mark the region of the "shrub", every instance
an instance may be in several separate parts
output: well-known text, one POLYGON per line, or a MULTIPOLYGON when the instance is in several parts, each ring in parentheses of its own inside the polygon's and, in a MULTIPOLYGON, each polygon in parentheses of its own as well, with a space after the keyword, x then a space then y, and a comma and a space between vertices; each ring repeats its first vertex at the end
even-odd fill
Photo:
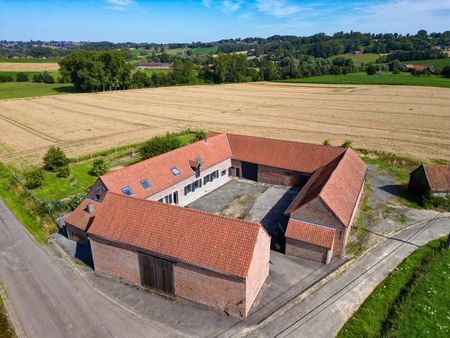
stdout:
POLYGON ((377 67, 374 65, 372 64, 370 64, 366 67, 366 71, 367 75, 375 75, 377 72, 377 67))
POLYGON ((392 74, 398 75, 399 73, 400 75, 400 69, 399 68, 395 68, 392 72, 392 74))
POLYGON ((56 173, 57 177, 64 178, 65 178, 69 177, 70 173, 70 170, 68 164, 67 166, 59 167, 56 169, 56 173))
POLYGON ((325 146, 331 146, 331 141, 329 139, 325 139, 322 144, 325 146))
POLYGON ((450 78, 450 66, 446 66, 442 69, 441 74, 442 75, 447 78, 450 78))
POLYGON ((54 78, 49 72, 46 71, 42 73, 42 82, 47 83, 55 83, 55 79, 54 78))
POLYGON ((108 170, 108 166, 105 160, 101 158, 99 159, 94 160, 90 173, 92 175, 97 177, 105 174, 108 170))
POLYGON ((343 144, 340 146, 346 148, 351 148, 352 146, 352 141, 350 140, 345 140, 343 144))
POLYGON ((10 75, 0 74, 0 82, 12 82, 13 80, 12 76, 10 75))
POLYGON ((201 130, 200 130, 195 133, 195 139, 197 140, 201 140, 206 138, 207 134, 205 131, 201 130))
POLYGON ((86 198, 86 194, 79 194, 72 196, 66 203, 66 208, 68 211, 72 211, 86 198))
POLYGON ((147 159, 175 149, 182 145, 180 140, 173 134, 168 133, 164 136, 158 136, 153 138, 146 142, 139 148, 139 152, 142 159, 147 159))
POLYGON ((43 81, 42 74, 34 74, 33 77, 32 81, 36 83, 42 83, 43 81))
POLYGON ((29 189, 35 189, 41 187, 43 183, 44 179, 44 173, 42 169, 38 167, 30 167, 26 169, 25 169, 23 173, 24 179, 25 180, 24 185, 29 189))
POLYGON ((17 73, 16 77, 16 81, 19 82, 27 82, 29 81, 29 77, 27 73, 19 72, 21 73, 17 73))
POLYGON ((447 197, 441 196, 434 196, 430 195, 425 197, 424 196, 423 205, 426 209, 433 209, 442 211, 446 211, 450 212, 450 196, 445 196, 447 197))
MULTIPOLYGON (((66 156, 63 150, 58 147, 52 146, 51 146, 43 158, 44 165, 43 168, 48 171, 55 172, 59 169, 61 168, 68 167, 69 160, 66 156)), ((65 177, 67 176, 63 176, 61 177, 65 177)))

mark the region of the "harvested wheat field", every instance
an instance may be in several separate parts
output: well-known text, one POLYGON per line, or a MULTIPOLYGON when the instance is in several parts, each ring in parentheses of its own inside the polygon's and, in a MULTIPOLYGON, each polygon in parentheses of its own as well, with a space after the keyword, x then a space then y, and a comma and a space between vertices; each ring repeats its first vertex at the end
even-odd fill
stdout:
POLYGON ((45 71, 56 71, 60 68, 59 67, 58 63, 18 63, 0 62, 0 71, 13 72, 29 72, 36 71, 34 72, 45 71))
POLYGON ((348 138, 357 147, 391 151, 421 158, 433 158, 450 159, 450 90, 442 88, 387 86, 363 86, 309 85, 266 83, 250 83, 210 86, 191 86, 122 91, 96 94, 72 94, 30 99, 2 100, 0 106, 0 161, 37 160, 52 143, 61 146, 74 156, 144 140, 154 135, 186 128, 199 128, 316 143, 320 143, 326 138, 338 145, 348 138))

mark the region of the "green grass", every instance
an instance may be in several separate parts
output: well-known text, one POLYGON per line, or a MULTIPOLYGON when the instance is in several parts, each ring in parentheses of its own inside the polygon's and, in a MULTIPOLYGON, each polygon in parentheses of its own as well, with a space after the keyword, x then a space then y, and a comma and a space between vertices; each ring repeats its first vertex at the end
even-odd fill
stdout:
POLYGON ((75 87, 71 84, 62 84, 58 83, 52 84, 41 83, 25 82, 9 82, 5 83, 0 83, 0 99, 9 99, 14 98, 33 97, 42 96, 63 94, 76 92, 75 87))
POLYGON ((10 338, 15 337, 14 331, 12 326, 11 326, 6 313, 3 302, 2 298, 0 296, 0 338, 10 338))
POLYGON ((450 250, 446 248, 447 237, 438 240, 433 241, 415 251, 396 268, 388 276, 372 293, 348 322, 342 328, 337 337, 368 337, 448 337, 450 333, 450 318, 447 305, 450 304, 450 250))
POLYGON ((213 54, 217 52, 217 46, 212 46, 214 47, 201 47, 192 49, 193 54, 203 55, 207 55, 211 53, 213 53, 213 54))
POLYGON ((11 170, 6 167, 0 163, 0 196, 10 210, 14 213, 17 218, 34 237, 38 242, 44 243, 48 240, 48 235, 36 218, 32 215, 28 209, 23 203, 22 199, 17 196, 10 187, 10 182, 12 174, 11 170))
POLYGON ((450 58, 445 58, 447 59, 437 59, 419 60, 400 62, 403 64, 417 64, 434 66, 436 72, 441 72, 444 67, 446 66, 450 66, 450 58))
POLYGON ((359 55, 355 55, 352 53, 348 53, 340 55, 339 54, 340 57, 351 58, 354 62, 356 64, 360 64, 365 63, 363 64, 371 63, 375 63, 380 56, 379 54, 374 53, 370 53, 359 55))
POLYGON ((77 194, 85 192, 95 183, 96 177, 90 175, 89 172, 91 169, 91 162, 86 163, 70 165, 70 178, 58 178, 55 173, 46 172, 45 175, 43 184, 40 188, 33 190, 33 195, 43 201, 59 200, 77 194))
POLYGON ((40 58, 10 58, 0 57, 0 62, 19 63, 59 63, 57 62, 61 59, 57 58, 50 58, 46 59, 40 58))
MULTIPOLYGON (((0 75, 7 75, 12 76, 15 81, 18 73, 24 73, 28 74, 30 81, 31 82, 34 75, 40 74, 43 72, 31 71, 26 71, 22 72, 18 71, 0 71, 0 75)), ((56 80, 58 79, 60 75, 59 71, 51 71, 49 72, 56 80)))
POLYGON ((359 72, 361 73, 352 73, 344 75, 329 75, 305 78, 282 80, 278 80, 278 82, 295 83, 335 84, 351 84, 374 85, 400 85, 423 86, 428 86, 450 88, 450 79, 434 75, 426 76, 414 76, 409 73, 391 74, 393 73, 387 72, 382 74, 370 75, 370 76, 365 73, 359 72))

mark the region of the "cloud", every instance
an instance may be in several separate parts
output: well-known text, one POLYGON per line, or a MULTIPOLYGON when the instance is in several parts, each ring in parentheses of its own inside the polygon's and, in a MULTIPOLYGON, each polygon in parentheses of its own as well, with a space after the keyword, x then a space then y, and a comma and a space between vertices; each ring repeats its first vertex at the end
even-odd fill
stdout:
POLYGON ((290 4, 285 0, 256 0, 256 6, 259 11, 265 14, 271 15, 277 17, 285 17, 290 16, 297 13, 301 11, 301 9, 299 6, 290 4))
POLYGON ((133 0, 107 0, 105 1, 109 4, 108 8, 114 10, 123 11, 133 3, 133 0))
POLYGON ((203 5, 208 8, 214 8, 218 9, 227 14, 235 12, 239 10, 244 2, 243 0, 223 0, 219 1, 209 0, 203 0, 203 5))

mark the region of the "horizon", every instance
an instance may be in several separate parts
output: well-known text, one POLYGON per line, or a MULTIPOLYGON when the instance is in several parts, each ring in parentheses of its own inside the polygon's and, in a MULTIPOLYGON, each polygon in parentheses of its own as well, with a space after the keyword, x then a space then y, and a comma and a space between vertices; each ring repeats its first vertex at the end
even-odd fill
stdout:
POLYGON ((6 0, 0 15, 0 40, 19 41, 74 41, 79 42, 108 41, 116 43, 189 43, 195 41, 212 42, 224 39, 235 39, 253 37, 265 38, 276 35, 310 36, 319 33, 330 35, 334 33, 355 31, 364 33, 379 34, 385 33, 416 34, 421 28, 431 32, 442 32, 450 30, 450 2, 445 0, 429 1, 408 0, 348 1, 334 0, 321 2, 306 0, 302 1, 294 0, 211 0, 169 1, 157 0, 153 1, 141 0, 87 0, 80 4, 72 1, 38 0, 11 1, 6 0))

